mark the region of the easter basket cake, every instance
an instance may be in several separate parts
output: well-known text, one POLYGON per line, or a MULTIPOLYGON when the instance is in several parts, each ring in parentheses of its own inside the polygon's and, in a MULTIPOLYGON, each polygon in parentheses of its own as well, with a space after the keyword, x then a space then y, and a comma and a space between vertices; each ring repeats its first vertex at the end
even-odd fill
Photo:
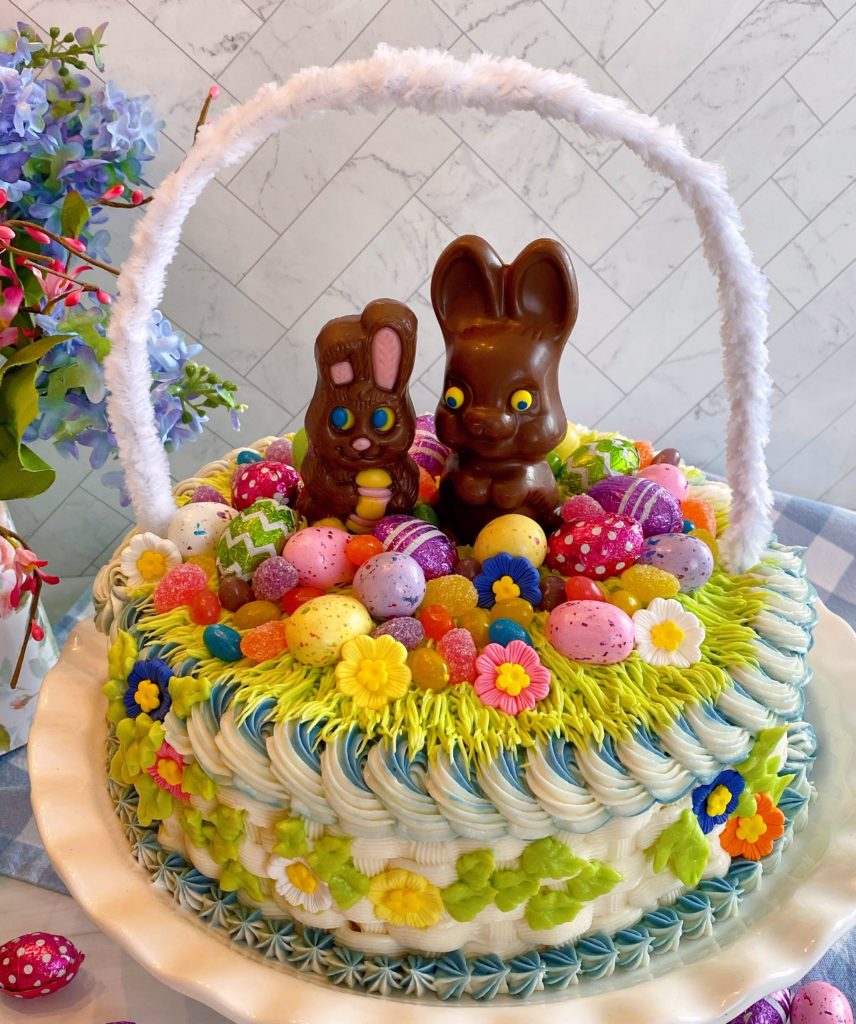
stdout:
POLYGON ((259 954, 359 992, 453 1001, 529 996, 640 968, 737 914, 809 815, 816 737, 802 715, 815 610, 800 551, 775 541, 763 451, 768 423, 765 283, 752 261, 720 169, 691 157, 674 130, 590 90, 576 77, 512 61, 380 48, 370 60, 300 72, 204 128, 182 166, 161 185, 137 230, 111 323, 110 413, 138 523, 95 582, 96 624, 112 640, 105 678, 110 793, 134 854, 187 912, 259 954), (438 409, 417 418, 406 390, 419 337, 415 316, 395 298, 376 299, 360 313, 317 325, 318 382, 301 431, 237 449, 173 488, 148 401, 145 324, 160 294, 185 216, 206 183, 292 119, 317 111, 374 106, 389 99, 430 113, 475 105, 493 112, 524 109, 573 121, 592 133, 622 141, 673 181, 696 215, 721 299, 725 377, 731 408, 727 441, 728 484, 708 480, 671 449, 569 423, 558 387, 558 366, 581 302, 569 256, 555 240, 535 240, 513 259, 474 235, 458 239, 438 256, 430 292, 448 356, 438 409))

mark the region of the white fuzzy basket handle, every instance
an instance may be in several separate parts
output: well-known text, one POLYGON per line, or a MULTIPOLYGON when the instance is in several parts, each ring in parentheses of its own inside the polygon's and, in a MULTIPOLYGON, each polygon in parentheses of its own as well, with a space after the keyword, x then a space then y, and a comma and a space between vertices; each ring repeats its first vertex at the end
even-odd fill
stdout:
POLYGON ((133 247, 119 278, 119 294, 110 323, 112 349, 105 366, 109 416, 139 527, 163 534, 175 508, 168 466, 150 400, 151 377, 147 352, 147 323, 163 294, 167 267, 175 254, 184 220, 205 185, 223 168, 240 161, 288 123, 309 113, 331 110, 375 109, 388 100, 432 114, 476 106, 490 112, 527 110, 577 123, 587 133, 624 142, 652 169, 671 179, 694 212, 704 244, 704 253, 718 280, 724 372, 730 410, 726 442, 726 467, 733 498, 730 526, 722 538, 726 565, 735 572, 754 566, 771 532, 771 496, 763 450, 768 436, 771 383, 767 371, 767 286, 745 242, 738 208, 727 190, 723 169, 691 156, 677 130, 628 107, 623 101, 592 92, 576 75, 537 68, 516 59, 499 60, 478 54, 463 62, 444 52, 418 49, 400 51, 381 44, 370 58, 327 68, 313 67, 296 72, 282 85, 266 84, 244 105, 227 109, 217 121, 204 127, 180 167, 162 182, 133 234, 133 247))

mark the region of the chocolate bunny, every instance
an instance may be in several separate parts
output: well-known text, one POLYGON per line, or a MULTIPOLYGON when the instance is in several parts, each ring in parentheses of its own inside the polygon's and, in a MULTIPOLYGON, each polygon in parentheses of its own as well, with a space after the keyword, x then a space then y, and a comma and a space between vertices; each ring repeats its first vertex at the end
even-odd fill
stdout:
POLYGON ((367 305, 361 314, 332 319, 320 330, 314 350, 318 374, 316 387, 306 413, 305 425, 309 446, 301 467, 304 486, 298 501, 299 511, 311 521, 331 516, 341 518, 353 532, 368 532, 384 514, 410 512, 418 497, 419 469, 407 453, 415 433, 415 413, 406 387, 414 365, 417 318, 407 306, 393 300, 379 299, 367 305))
POLYGON ((492 247, 482 238, 470 235, 456 239, 442 253, 433 272, 431 298, 446 343, 446 366, 443 396, 436 412, 437 437, 454 452, 441 486, 441 516, 463 541, 470 541, 489 520, 506 513, 521 513, 549 526, 558 501, 557 485, 545 457, 562 439, 568 427, 559 391, 558 370, 561 356, 578 314, 578 294, 574 271, 566 250, 554 240, 540 239, 529 244, 510 265, 504 265, 492 247))

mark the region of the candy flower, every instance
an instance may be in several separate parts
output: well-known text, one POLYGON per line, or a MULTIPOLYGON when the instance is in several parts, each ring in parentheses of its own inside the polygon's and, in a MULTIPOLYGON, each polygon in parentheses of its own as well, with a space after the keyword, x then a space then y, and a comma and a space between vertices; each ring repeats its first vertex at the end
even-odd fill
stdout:
POLYGON ((288 859, 278 855, 273 855, 268 862, 267 875, 274 880, 276 891, 289 905, 300 907, 311 913, 323 912, 331 907, 333 902, 329 887, 315 874, 303 858, 288 859))
POLYGON ((756 811, 754 815, 746 817, 735 816, 729 820, 720 836, 721 847, 732 857, 743 857, 749 860, 757 861, 771 853, 775 841, 783 835, 785 823, 784 814, 773 803, 769 795, 762 793, 755 796, 756 811))
POLYGON ((637 611, 633 616, 636 650, 644 662, 656 666, 671 666, 686 668, 701 660, 700 645, 706 635, 703 626, 695 615, 683 609, 679 602, 673 599, 655 598, 646 609, 637 611))
POLYGON ((127 580, 128 587, 134 589, 158 583, 171 568, 182 563, 181 554, 173 543, 152 533, 143 533, 135 535, 121 553, 120 558, 121 568, 127 580))
POLYGON ((145 770, 151 776, 158 787, 170 793, 179 800, 189 801, 191 795, 183 791, 182 784, 186 763, 182 755, 164 740, 157 753, 155 762, 145 770))
POLYGON ((739 773, 731 769, 720 772, 709 784, 698 787, 692 793, 693 810, 697 817, 703 833, 708 834, 717 826, 726 822, 736 808, 740 797, 745 788, 745 781, 739 773))
POLYGON ((402 868, 395 868, 372 877, 367 897, 374 907, 375 916, 394 925, 423 929, 434 926, 439 920, 443 911, 442 897, 439 889, 425 878, 402 868))
POLYGON ((128 717, 135 718, 144 712, 154 721, 163 721, 172 703, 169 691, 169 683, 173 673, 168 664, 159 659, 136 661, 128 676, 128 684, 123 698, 128 717))
POLYGON ((538 571, 529 560, 523 557, 500 553, 485 560, 482 566, 482 571, 474 578, 473 582, 478 593, 478 603, 480 607, 490 608, 498 601, 503 601, 521 597, 537 606, 541 600, 538 571))
POLYGON ((515 716, 532 707, 549 693, 551 679, 549 671, 542 665, 535 650, 521 640, 513 640, 505 647, 496 643, 488 644, 476 661, 475 691, 484 704, 515 716))
POLYGON ((411 680, 411 672, 406 662, 408 649, 389 635, 374 637, 362 635, 349 640, 342 648, 342 660, 336 665, 335 676, 339 691, 352 698, 357 706, 379 711, 392 701, 399 699, 404 695, 411 680))

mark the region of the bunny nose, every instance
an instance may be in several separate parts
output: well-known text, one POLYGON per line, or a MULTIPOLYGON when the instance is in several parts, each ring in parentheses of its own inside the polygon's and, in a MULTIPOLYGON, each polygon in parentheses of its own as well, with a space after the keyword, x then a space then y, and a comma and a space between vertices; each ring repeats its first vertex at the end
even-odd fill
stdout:
POLYGON ((465 426, 468 432, 474 436, 497 440, 505 439, 513 432, 514 423, 512 418, 494 410, 471 408, 465 416, 465 426))
POLYGON ((354 449, 358 451, 364 451, 370 447, 371 441, 366 437, 357 437, 351 442, 354 449))

